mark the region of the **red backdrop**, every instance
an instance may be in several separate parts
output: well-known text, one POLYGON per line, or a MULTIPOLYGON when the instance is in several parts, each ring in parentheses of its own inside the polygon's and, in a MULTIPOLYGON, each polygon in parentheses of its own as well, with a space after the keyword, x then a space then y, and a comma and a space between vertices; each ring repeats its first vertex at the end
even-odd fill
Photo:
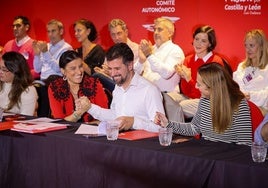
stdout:
POLYGON ((121 18, 126 22, 129 28, 130 37, 133 41, 138 42, 143 38, 147 38, 152 39, 152 33, 147 30, 142 26, 145 24, 152 24, 155 18, 161 16, 166 16, 178 19, 175 23, 176 29, 176 34, 174 38, 174 42, 180 45, 186 54, 190 53, 192 49, 191 43, 193 29, 200 24, 209 24, 215 29, 217 37, 218 44, 215 51, 224 55, 230 60, 233 68, 236 68, 237 64, 244 58, 244 48, 243 39, 246 31, 256 28, 263 29, 268 36, 268 8, 266 0, 174 0, 118 0, 114 1, 108 0, 89 1, 81 0, 65 0, 65 2, 57 1, 46 1, 26 0, 22 1, 16 0, 1 2, 0 13, 2 20, 0 26, 0 45, 4 45, 9 39, 13 38, 12 27, 13 18, 17 15, 24 15, 30 18, 32 26, 30 33, 30 37, 40 40, 47 40, 46 27, 46 23, 51 19, 55 18, 61 20, 65 26, 65 39, 75 47, 79 45, 75 39, 72 25, 74 21, 80 18, 86 18, 92 20, 98 29, 99 33, 98 43, 102 45, 106 50, 112 43, 108 33, 107 24, 112 18, 121 18))

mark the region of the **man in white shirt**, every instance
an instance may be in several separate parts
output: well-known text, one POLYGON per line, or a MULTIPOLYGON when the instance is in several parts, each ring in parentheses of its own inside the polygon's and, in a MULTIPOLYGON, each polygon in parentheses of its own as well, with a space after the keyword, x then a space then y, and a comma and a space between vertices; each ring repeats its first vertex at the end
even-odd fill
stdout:
POLYGON ((102 121, 107 120, 112 120, 116 119, 121 121, 120 126, 120 130, 137 129, 142 129, 154 132, 158 132, 159 126, 154 123, 154 117, 156 112, 159 111, 164 112, 161 93, 158 88, 138 74, 134 72, 133 66, 133 62, 134 56, 132 51, 126 43, 117 43, 109 49, 106 55, 107 63, 109 70, 110 75, 116 84, 115 88, 113 92, 113 98, 110 109, 105 109, 91 103, 87 98, 83 97, 76 101, 76 108, 88 109, 87 111, 95 118, 102 121))
POLYGON ((44 41, 34 41, 33 43, 34 55, 35 53, 34 60, 34 67, 35 71, 41 73, 40 77, 42 81, 43 80, 47 79, 50 75, 61 75, 61 73, 59 65, 59 59, 62 53, 68 50, 72 50, 72 46, 63 40, 64 28, 62 22, 52 19, 54 20, 50 20, 47 24, 47 32, 50 42, 48 43, 44 41))
POLYGON ((180 79, 178 75, 176 74, 174 66, 182 63, 185 57, 183 52, 181 48, 177 45, 172 42, 172 38, 174 34, 174 25, 172 21, 166 18, 161 17, 154 20, 154 40, 155 44, 153 46, 150 41, 144 40, 146 39, 141 40, 140 45, 139 60, 135 64, 134 70, 143 75, 147 79, 159 87, 162 92, 166 92, 179 91, 178 83, 180 79))

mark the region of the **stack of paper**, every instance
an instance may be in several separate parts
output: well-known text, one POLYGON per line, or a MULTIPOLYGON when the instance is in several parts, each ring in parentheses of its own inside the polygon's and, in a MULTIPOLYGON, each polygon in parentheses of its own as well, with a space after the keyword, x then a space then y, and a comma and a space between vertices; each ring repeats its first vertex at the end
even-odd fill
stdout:
POLYGON ((52 123, 54 122, 51 121, 56 121, 55 119, 43 118, 39 118, 35 119, 22 121, 16 121, 17 123, 13 125, 13 129, 12 127, 11 130, 28 133, 39 133, 51 131, 63 129, 67 128, 67 124, 52 123))

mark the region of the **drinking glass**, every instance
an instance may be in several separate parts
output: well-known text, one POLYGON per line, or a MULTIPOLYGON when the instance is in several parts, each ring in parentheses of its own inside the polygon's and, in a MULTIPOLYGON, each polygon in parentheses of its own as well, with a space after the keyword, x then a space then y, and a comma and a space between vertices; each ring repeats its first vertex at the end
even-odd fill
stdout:
POLYGON ((169 146, 171 144, 173 132, 172 134, 172 128, 160 128, 159 131, 159 139, 160 145, 165 146, 169 146))
POLYGON ((267 148, 266 144, 262 143, 254 142, 252 142, 251 151, 253 161, 256 162, 260 163, 265 161, 267 153, 267 148))
POLYGON ((119 132, 119 128, 120 122, 118 121, 108 121, 106 124, 106 132, 107 140, 117 140, 119 132))

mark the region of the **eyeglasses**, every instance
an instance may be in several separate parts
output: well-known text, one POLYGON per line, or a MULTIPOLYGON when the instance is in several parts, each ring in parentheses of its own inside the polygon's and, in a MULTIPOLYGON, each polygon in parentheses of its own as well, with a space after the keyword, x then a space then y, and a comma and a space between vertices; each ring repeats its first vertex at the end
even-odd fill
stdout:
POLYGON ((3 67, 0 67, 0 72, 5 73, 10 72, 7 68, 3 67))

